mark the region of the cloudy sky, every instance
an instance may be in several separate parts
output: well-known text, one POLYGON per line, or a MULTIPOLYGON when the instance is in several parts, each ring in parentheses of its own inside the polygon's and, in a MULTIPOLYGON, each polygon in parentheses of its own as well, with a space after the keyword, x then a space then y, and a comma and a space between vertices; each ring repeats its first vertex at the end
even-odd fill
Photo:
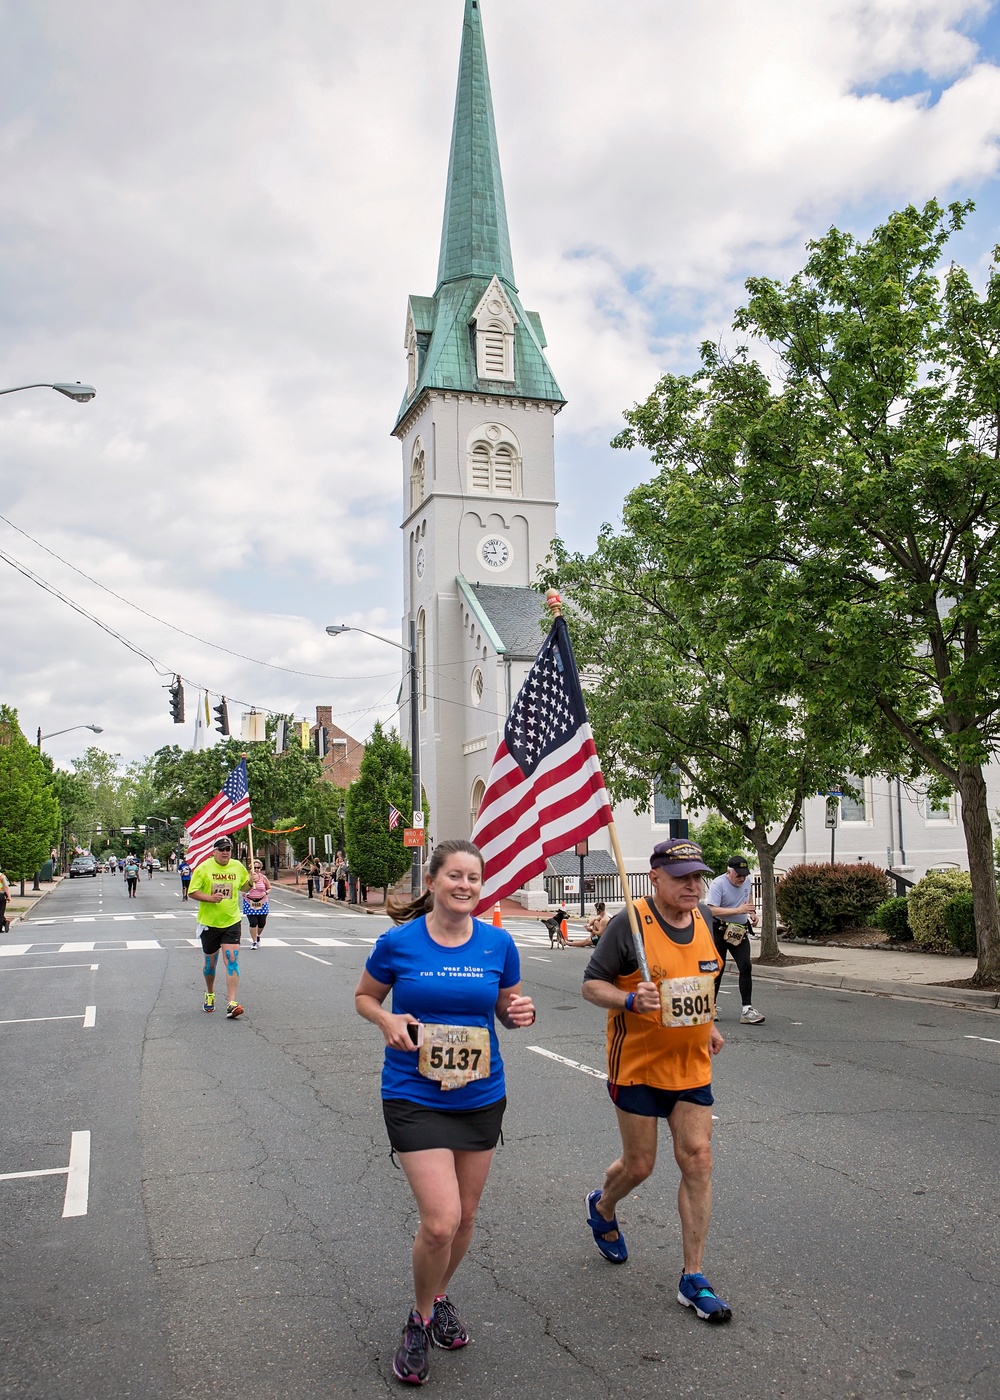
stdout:
MULTIPOLYGON (((308 715, 321 702, 358 738, 392 713, 400 670, 393 650, 357 635, 327 639, 323 624, 343 621, 399 637, 402 469, 390 428, 403 390, 405 296, 433 293, 464 0, 294 0, 176 0, 168 7, 128 1, 8 0, 0 5, 0 387, 60 379, 94 383, 99 397, 82 407, 43 388, 0 398, 0 550, 186 681, 251 704, 308 715)), ((896 206, 929 198, 974 197, 979 209, 952 251, 981 277, 1000 232, 1000 12, 989 0, 630 0, 482 0, 517 279, 525 302, 544 316, 552 366, 569 402, 556 424, 560 532, 583 548, 647 469, 641 458, 608 449, 624 408, 646 395, 661 371, 692 368, 701 338, 725 334, 748 274, 788 275, 803 263, 803 243, 834 223, 863 233, 896 206)), ((0 560, 0 699, 17 707, 26 733, 96 722, 102 746, 132 759, 192 735, 169 721, 166 675, 0 560)), ((91 736, 73 732, 47 746, 65 764, 91 736)))

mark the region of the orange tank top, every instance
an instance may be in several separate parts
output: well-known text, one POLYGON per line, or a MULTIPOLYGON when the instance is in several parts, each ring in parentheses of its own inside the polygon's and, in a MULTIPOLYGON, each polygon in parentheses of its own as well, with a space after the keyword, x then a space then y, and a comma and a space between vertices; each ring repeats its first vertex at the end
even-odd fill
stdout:
MULTIPOLYGON (((635 901, 652 982, 660 986, 664 1014, 629 1012, 623 1009, 608 1012, 607 1031, 608 1078, 611 1083, 622 1085, 640 1084, 672 1091, 701 1087, 711 1083, 712 1071, 709 1045, 714 1009, 714 977, 720 963, 711 932, 699 909, 693 911, 694 930, 690 944, 678 944, 667 935, 649 899, 635 901)), ((615 979, 615 985, 625 991, 635 991, 643 977, 638 971, 615 979)))

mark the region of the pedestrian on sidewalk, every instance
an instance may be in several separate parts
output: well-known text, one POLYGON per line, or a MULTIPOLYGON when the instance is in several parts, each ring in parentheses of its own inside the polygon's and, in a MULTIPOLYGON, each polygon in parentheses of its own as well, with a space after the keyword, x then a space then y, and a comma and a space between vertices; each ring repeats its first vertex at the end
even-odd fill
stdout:
POLYGON ((203 1009, 207 1012, 215 1011, 215 979, 220 949, 225 960, 227 989, 227 1018, 236 1019, 245 1013, 238 999, 239 977, 239 948, 241 937, 239 893, 253 884, 249 871, 238 861, 232 858, 232 841, 227 835, 215 840, 212 855, 195 868, 190 887, 190 897, 199 903, 199 929, 205 960, 203 969, 206 989, 203 1009))
POLYGON ((672 839, 656 845, 650 857, 652 897, 634 901, 651 980, 643 981, 626 910, 612 918, 584 972, 583 997, 607 1011, 608 1092, 615 1107, 622 1147, 621 1155, 608 1167, 602 1188, 587 1195, 588 1224, 599 1252, 612 1263, 625 1264, 629 1254, 616 1215, 617 1205, 654 1171, 658 1142, 658 1119, 666 1118, 682 1180, 678 1196, 684 1258, 676 1300, 707 1322, 722 1323, 731 1320, 731 1307, 717 1296, 702 1271, 712 1205, 712 1058, 725 1044, 714 1024, 713 976, 719 965, 710 927, 711 913, 700 902, 706 865, 700 847, 688 840, 672 839))
POLYGON ((371 952, 355 993, 357 1012, 380 1029, 385 1039, 382 1091, 384 1116, 393 1153, 398 1155, 418 1207, 420 1222, 412 1250, 414 1301, 392 1364, 396 1378, 407 1383, 422 1384, 428 1379, 430 1345, 453 1350, 468 1344, 468 1333, 448 1295, 448 1287, 471 1242, 479 1200, 485 1186, 506 1105, 505 1079, 494 1020, 512 1030, 533 1025, 536 1016, 530 997, 521 994, 519 954, 508 933, 472 917, 482 888, 483 860, 477 848, 465 840, 439 842, 426 870, 424 894, 410 901, 389 900, 387 909, 397 927, 382 935, 371 952), (392 1011, 383 1007, 391 991, 392 1011))
POLYGON ((334 866, 334 876, 336 883, 337 898, 339 902, 345 902, 347 898, 348 873, 348 866, 343 852, 338 850, 335 855, 334 866))
POLYGON ((6 908, 11 895, 11 888, 9 882, 1 868, 0 871, 0 932, 4 933, 9 932, 10 925, 6 915, 6 908))
POLYGON ((752 972, 749 927, 757 922, 757 911, 750 881, 750 866, 744 855, 736 854, 728 859, 726 872, 715 879, 710 886, 706 902, 713 916, 713 937, 720 961, 720 967, 715 979, 715 995, 717 1004, 719 989, 728 956, 730 951, 737 966, 742 1007, 740 1024, 762 1024, 766 1019, 752 1005, 752 972))

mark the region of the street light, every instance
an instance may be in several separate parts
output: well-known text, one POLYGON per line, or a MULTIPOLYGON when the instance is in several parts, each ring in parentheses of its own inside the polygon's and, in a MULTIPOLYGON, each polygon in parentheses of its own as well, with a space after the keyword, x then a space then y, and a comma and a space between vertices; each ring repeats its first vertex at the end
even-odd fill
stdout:
MULTIPOLYGON (((330 636, 337 636, 347 632, 356 631, 392 646, 408 655, 409 659, 410 691, 410 735, 412 790, 412 808, 414 814, 422 810, 422 799, 420 769, 416 623, 412 618, 409 622, 409 647, 405 646, 390 639, 362 628, 345 625, 328 625, 325 630, 330 636)), ((411 871, 411 888, 414 899, 420 896, 422 883, 422 851, 420 847, 414 847, 411 871)))
POLYGON ((82 725, 72 726, 66 729, 43 735, 40 725, 37 730, 37 747, 40 752, 42 741, 79 729, 87 729, 98 735, 103 732, 103 727, 91 724, 80 724, 82 725))
POLYGON ((91 386, 77 382, 73 383, 65 382, 61 383, 41 382, 0 390, 0 395, 41 387, 49 387, 77 402, 84 403, 91 401, 96 395, 96 389, 91 386))

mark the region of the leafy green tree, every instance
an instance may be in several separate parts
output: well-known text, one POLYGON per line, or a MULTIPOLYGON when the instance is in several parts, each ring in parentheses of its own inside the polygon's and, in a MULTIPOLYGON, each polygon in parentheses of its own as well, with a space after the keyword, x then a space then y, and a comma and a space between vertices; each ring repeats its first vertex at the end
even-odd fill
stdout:
POLYGON ((325 781, 318 781, 301 798, 294 815, 294 824, 304 829, 289 833, 288 839, 291 844, 297 860, 303 860, 308 853, 309 837, 314 838, 317 855, 323 859, 325 835, 331 835, 335 851, 340 847, 342 822, 339 813, 341 805, 346 805, 346 790, 338 788, 325 781))
POLYGON ((0 705, 0 866, 9 877, 22 882, 37 872, 48 858, 59 828, 59 807, 52 785, 50 771, 35 747, 27 742, 20 729, 16 709, 0 705))
POLYGON ((720 580, 715 513, 702 500, 694 510, 686 500, 690 487, 689 463, 664 457, 659 478, 633 491, 626 501, 621 535, 605 525, 593 556, 571 555, 555 542, 551 576, 566 590, 575 651, 581 667, 600 678, 588 695, 588 709, 609 790, 615 801, 629 799, 641 811, 649 808, 654 777, 665 793, 676 793, 682 782, 689 804, 718 812, 754 850, 761 873, 761 960, 779 961, 773 863, 800 822, 802 803, 846 766, 848 753, 859 763, 840 717, 802 703, 797 669, 788 666, 779 629, 767 627, 765 598, 738 596, 745 580, 737 569, 732 580, 720 580), (732 620, 754 608, 760 629, 749 646, 747 631, 732 620))
POLYGON ((753 867, 755 860, 753 852, 744 852, 744 836, 742 831, 717 813, 711 813, 699 824, 690 827, 691 838, 702 848, 704 861, 711 867, 715 875, 724 874, 729 858, 735 854, 748 854, 748 863, 753 867))
POLYGON ((755 277, 735 325, 758 342, 770 374, 744 349, 729 357, 706 344, 699 375, 663 379, 647 402, 629 414, 629 436, 650 446, 656 460, 689 465, 688 503, 727 501, 711 551, 721 587, 748 601, 756 591, 764 615, 757 629, 749 605, 735 611, 731 620, 775 666, 800 671, 807 705, 826 708, 854 726, 869 764, 911 778, 924 771, 960 793, 979 944, 977 983, 1000 984, 1000 923, 984 767, 1000 750, 1000 358, 1000 275, 996 252, 981 296, 962 267, 940 268, 948 239, 972 206, 931 203, 895 213, 863 243, 835 229, 811 244, 806 267, 786 284, 755 277), (769 630, 782 626, 786 662, 772 645, 769 630))
POLYGON ((403 813, 409 812, 412 799, 410 755, 400 743, 394 730, 384 731, 380 722, 376 723, 367 744, 358 779, 347 791, 345 824, 348 861, 353 873, 363 884, 387 890, 411 867, 411 852, 403 846, 402 827, 388 830, 388 809, 391 802, 403 813))

